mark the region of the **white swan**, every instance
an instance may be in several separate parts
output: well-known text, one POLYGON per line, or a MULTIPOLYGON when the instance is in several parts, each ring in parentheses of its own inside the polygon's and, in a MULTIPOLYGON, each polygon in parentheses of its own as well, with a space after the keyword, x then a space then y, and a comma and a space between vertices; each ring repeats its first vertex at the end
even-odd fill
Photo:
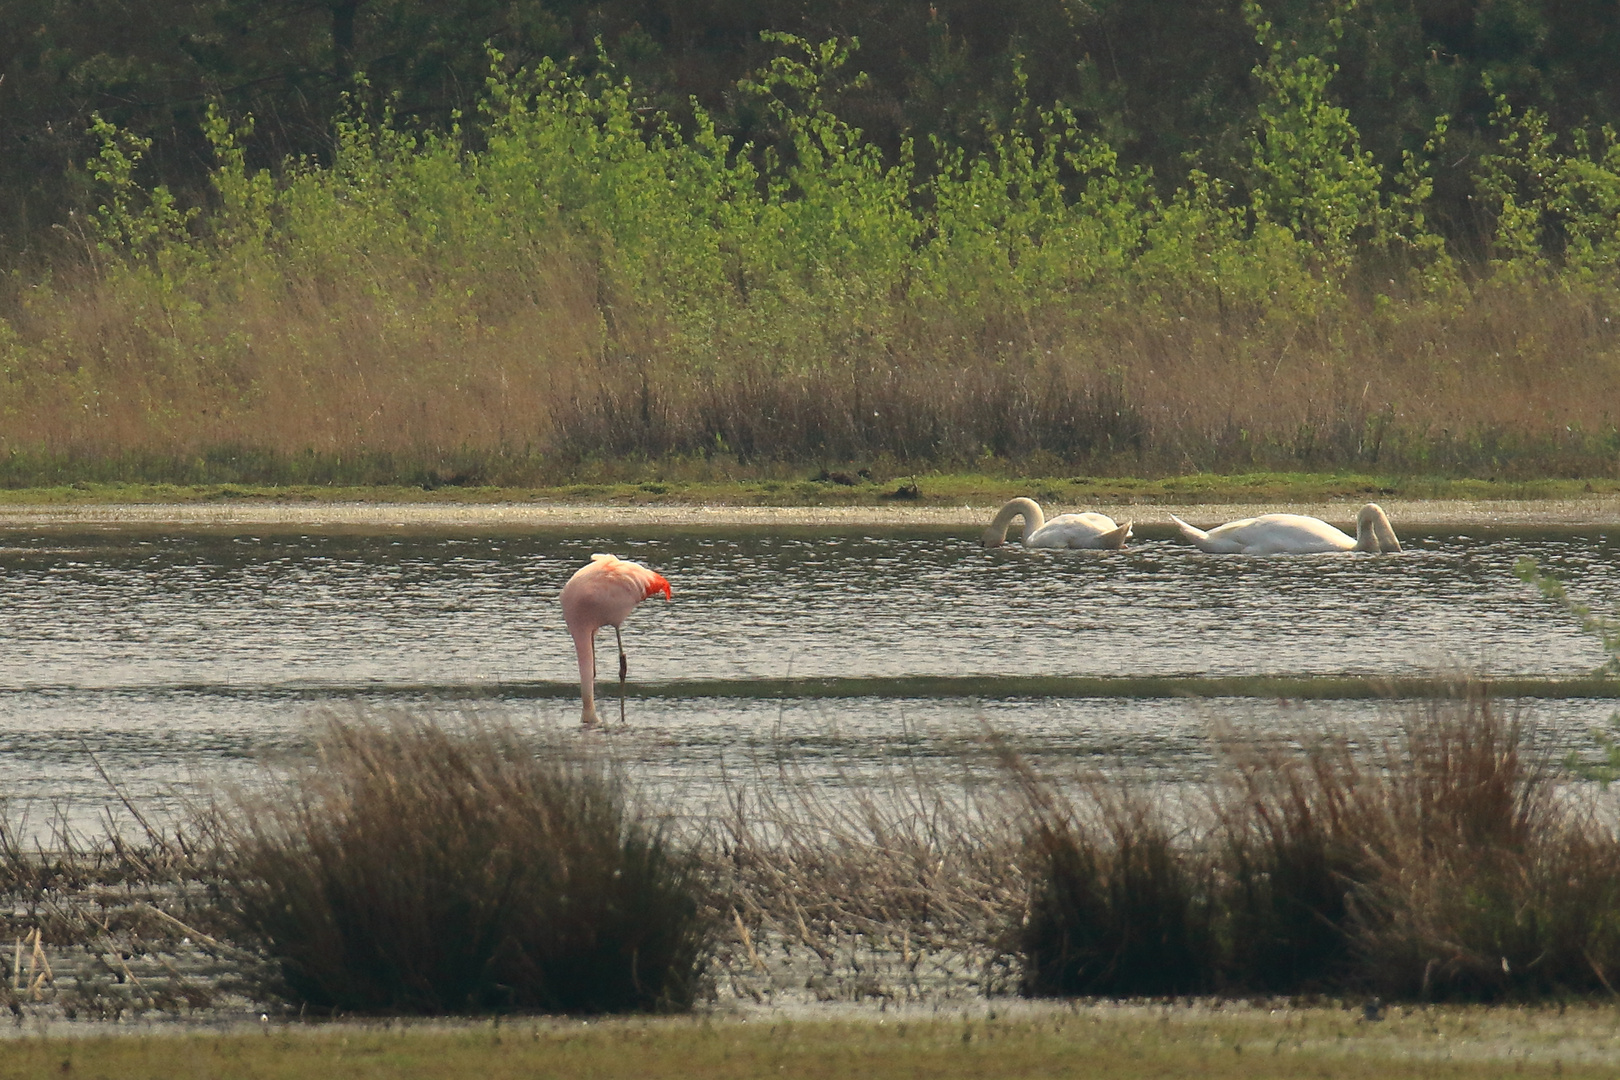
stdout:
POLYGON ((1132 534, 1131 521, 1119 526, 1107 515, 1091 512, 1061 515, 1047 521, 1041 508, 1033 499, 1016 497, 1003 506, 983 535, 983 546, 996 547, 1003 545, 1010 524, 1014 517, 1023 517, 1022 543, 1026 547, 1091 549, 1119 549, 1132 534))
POLYGON ((1184 538, 1205 552, 1256 554, 1352 552, 1401 552, 1401 547, 1385 513, 1377 504, 1367 503, 1357 514, 1356 537, 1352 537, 1320 519, 1295 514, 1272 514, 1230 522, 1207 532, 1196 528, 1172 515, 1184 538))

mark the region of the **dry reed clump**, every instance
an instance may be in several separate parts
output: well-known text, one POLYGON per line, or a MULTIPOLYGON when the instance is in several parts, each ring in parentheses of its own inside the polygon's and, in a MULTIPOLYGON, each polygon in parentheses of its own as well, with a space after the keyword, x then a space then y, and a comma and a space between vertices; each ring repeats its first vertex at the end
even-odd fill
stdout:
POLYGON ((709 823, 715 915, 733 933, 719 970, 739 996, 760 999, 779 990, 794 996, 806 990, 821 1000, 940 1000, 965 993, 975 996, 1004 992, 1013 981, 1001 939, 1007 912, 1022 907, 1025 887, 1013 806, 992 776, 944 775, 923 763, 831 789, 803 775, 788 758, 774 775, 761 774, 753 784, 731 783, 725 815, 709 823))
POLYGON ((1015 935, 1024 963, 1024 989, 1030 994, 1128 996, 1152 996, 1203 992, 1211 986, 1213 960, 1209 864, 1199 851, 1178 843, 1175 831, 1147 793, 1092 779, 1084 811, 1048 789, 1035 791, 1027 855, 1035 866, 1027 913, 1015 935))
POLYGON ((194 840, 182 831, 159 832, 126 800, 132 821, 117 820, 109 811, 101 835, 85 835, 55 811, 40 821, 0 801, 0 940, 8 944, 9 977, 0 978, 0 1005, 17 1018, 116 1019, 153 1012, 177 1014, 203 1008, 244 1008, 259 958, 207 933, 214 911, 194 840))
POLYGON ((1213 841, 1223 861, 1226 942, 1230 958, 1223 976, 1235 986, 1270 992, 1324 991, 1343 986, 1354 977, 1349 922, 1354 906, 1351 884, 1366 878, 1367 859, 1361 845, 1369 822, 1354 817, 1364 771, 1347 739, 1326 737, 1310 741, 1298 752, 1231 740, 1227 771, 1214 792, 1216 831, 1213 841))
POLYGON ((1359 904, 1351 938, 1361 979, 1387 995, 1492 999, 1607 989, 1620 959, 1620 840, 1595 807, 1559 794, 1560 770, 1531 727, 1485 698, 1449 710, 1437 707, 1408 725, 1395 745, 1379 748, 1377 777, 1358 784, 1361 846, 1369 869, 1354 894, 1359 904))
POLYGON ((692 856, 631 806, 623 784, 601 761, 535 742, 510 726, 477 720, 454 732, 410 716, 330 718, 318 732, 316 761, 262 790, 241 793, 214 814, 209 826, 222 854, 219 881, 225 918, 243 940, 256 941, 281 969, 276 991, 304 1007, 344 1012, 443 1013, 519 1009, 588 1013, 686 1008, 696 992, 710 932, 699 911, 697 866, 692 856))
POLYGON ((1364 991, 1396 998, 1492 1000, 1611 991, 1620 954, 1620 839, 1591 803, 1560 789, 1562 779, 1531 727, 1485 696, 1463 701, 1436 703, 1405 718, 1397 738, 1361 749, 1346 735, 1325 736, 1295 751, 1230 743, 1226 770, 1209 786, 1209 811, 1173 828, 1140 794, 1090 786, 1081 791, 1094 811, 1085 815, 1053 797, 1049 782, 1030 786, 1029 842, 1034 880, 1030 918, 1018 933, 1029 994, 1136 994, 1364 991))

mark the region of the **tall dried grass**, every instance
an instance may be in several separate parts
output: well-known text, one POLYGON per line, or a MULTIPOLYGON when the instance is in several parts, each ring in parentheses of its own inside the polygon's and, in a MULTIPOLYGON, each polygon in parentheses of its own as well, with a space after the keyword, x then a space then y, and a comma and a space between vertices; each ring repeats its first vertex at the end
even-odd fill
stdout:
POLYGON ((1023 987, 1031 994, 1126 996, 1186 994, 1204 992, 1214 984, 1214 898, 1209 880, 1214 867, 1201 850, 1178 842, 1177 833, 1150 793, 1094 779, 1087 784, 1088 804, 1083 812, 1071 801, 1041 790, 1031 801, 1032 826, 1027 840, 1035 884, 1016 939, 1024 962, 1023 987))
POLYGON ((1620 841, 1592 805, 1559 797, 1559 769, 1533 729, 1486 700, 1477 700, 1458 717, 1435 710, 1407 728, 1397 746, 1381 748, 1377 778, 1357 783, 1360 815, 1368 822, 1360 842, 1369 868, 1356 893, 1359 904, 1352 940, 1363 979, 1389 995, 1482 999, 1607 989, 1620 957, 1620 841))
POLYGON ((709 931, 699 909, 697 868, 692 856, 630 807, 622 784, 602 764, 554 746, 538 746, 512 727, 481 721, 455 732, 409 717, 331 717, 319 734, 316 761, 280 785, 242 794, 209 821, 222 854, 219 874, 224 910, 237 935, 259 944, 280 967, 280 992, 301 1006, 347 1012, 445 1013, 513 1009, 590 1012, 686 1008, 696 993, 709 931))
POLYGON ((205 947, 255 990, 306 1007, 354 1012, 592 1011, 680 1008, 714 985, 737 995, 928 1001, 1017 990, 1033 995, 1378 994, 1391 999, 1498 1001, 1613 993, 1620 959, 1620 835, 1597 801, 1569 788, 1543 732, 1478 692, 1472 698, 1411 708, 1392 735, 1368 743, 1328 729, 1281 742, 1276 733, 1226 732, 1208 778, 1166 789, 1126 773, 1044 774, 997 743, 964 742, 956 759, 902 760, 881 773, 826 784, 784 747, 751 778, 728 779, 724 809, 678 826, 650 824, 603 762, 486 719, 446 730, 409 716, 333 720, 320 732, 315 758, 202 814, 203 833, 86 845, 70 836, 32 852, 0 821, 0 888, 18 908, 10 925, 40 932, 57 965, 75 947, 92 971, 70 986, 29 979, 19 1006, 55 1001, 94 1015, 205 1003, 229 988, 213 975, 139 973, 133 992, 96 980, 151 950, 205 947))
POLYGON ((712 463, 715 468, 889 461, 909 467, 1002 466, 1132 474, 1267 468, 1359 468, 1488 476, 1611 475, 1620 459, 1620 338, 1603 313, 1620 306, 1551 286, 1481 292, 1455 306, 1415 304, 1396 316, 1353 304, 1316 326, 1232 326, 1195 306, 1184 320, 1145 304, 1095 318, 1056 311, 987 342, 978 314, 902 312, 830 360, 824 327, 806 327, 802 357, 771 356, 720 342, 700 369, 667 343, 645 340, 605 319, 586 261, 559 254, 538 280, 477 282, 479 294, 504 290, 495 316, 410 310, 350 283, 257 285, 188 332, 208 344, 192 346, 145 325, 153 300, 105 284, 59 285, 60 295, 9 317, 17 339, 48 344, 49 359, 12 365, 6 406, 4 483, 26 484, 78 479, 225 482, 535 483, 564 481, 603 461, 712 463), (222 349, 228 363, 192 354, 222 349))
POLYGON ((1003 991, 1010 983, 1003 942, 1007 912, 1021 908, 1026 887, 1019 847, 1017 808, 993 770, 965 744, 960 761, 905 762, 859 779, 830 785, 807 774, 792 753, 780 753, 751 778, 729 778, 724 812, 708 822, 713 905, 722 924, 735 932, 727 968, 746 994, 750 979, 769 984, 784 968, 816 981, 818 995, 828 998, 916 998, 961 991, 963 982, 983 994, 1003 991), (815 958, 807 964, 793 962, 794 951, 815 958))
POLYGON ((1090 816, 1054 801, 1044 783, 1033 786, 1030 835, 1039 901, 1021 936, 1028 990, 1034 993, 1375 992, 1391 998, 1490 1000, 1613 991, 1620 953, 1620 836, 1591 803, 1560 789, 1562 777, 1534 728, 1483 696, 1460 702, 1438 702, 1405 718, 1398 737, 1363 748, 1344 735, 1325 735, 1296 751, 1233 740, 1224 769, 1209 786, 1209 813, 1189 817, 1175 832, 1141 794, 1088 787, 1090 816))
POLYGON ((206 933, 214 918, 214 907, 198 857, 201 838, 184 829, 158 831, 126 798, 123 814, 107 811, 100 834, 73 827, 59 808, 40 817, 0 800, 0 939, 11 944, 9 974, 0 977, 0 1004, 19 1020, 40 1012, 69 1019, 117 1019, 154 1011, 176 1014, 214 1006, 241 1007, 241 993, 258 973, 258 957, 206 933))

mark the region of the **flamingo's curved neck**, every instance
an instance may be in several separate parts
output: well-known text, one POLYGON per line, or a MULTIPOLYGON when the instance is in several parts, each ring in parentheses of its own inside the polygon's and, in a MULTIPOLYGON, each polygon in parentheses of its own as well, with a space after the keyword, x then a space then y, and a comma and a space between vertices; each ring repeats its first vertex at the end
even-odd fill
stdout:
POLYGON ((997 515, 992 527, 999 536, 1004 536, 1013 518, 1021 516, 1023 520, 1021 539, 1026 545, 1034 533, 1045 524, 1044 512, 1034 500, 1026 498, 1017 498, 1008 502, 997 515))

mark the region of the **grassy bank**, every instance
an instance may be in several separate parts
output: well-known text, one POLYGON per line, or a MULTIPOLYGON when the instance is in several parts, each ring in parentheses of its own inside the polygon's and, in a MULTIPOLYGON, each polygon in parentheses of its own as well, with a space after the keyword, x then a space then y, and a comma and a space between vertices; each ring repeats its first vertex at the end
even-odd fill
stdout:
POLYGON ((479 504, 584 502, 617 505, 801 506, 994 506, 1021 495, 1060 505, 1316 503, 1341 500, 1412 499, 1473 501, 1571 499, 1620 493, 1620 478, 1499 480, 1348 473, 1273 472, 1188 475, 1154 479, 883 470, 691 469, 626 465, 594 481, 535 487, 507 487, 427 479, 417 484, 363 483, 353 479, 329 484, 261 482, 148 483, 80 480, 0 488, 0 506, 222 503, 245 501, 479 504))
POLYGON ((732 1078, 779 1076, 988 1078, 1105 1076, 1122 1079, 1174 1076, 1253 1078, 1313 1077, 1376 1080, 1393 1077, 1613 1076, 1616 1060, 1613 1006, 1540 1009, 1390 1008, 1378 1022, 1367 1022, 1360 1008, 1191 1007, 1161 1004, 1130 1007, 1088 1006, 945 1018, 878 1014, 858 1020, 635 1020, 591 1023, 526 1021, 456 1028, 355 1026, 273 1028, 267 1032, 21 1038, 8 1041, 0 1058, 0 1077, 60 1075, 116 1076, 129 1079, 220 1076, 269 1080, 318 1075, 334 1079, 463 1077, 732 1078))
POLYGON ((106 482, 535 487, 751 480, 792 488, 816 473, 874 476, 873 499, 922 472, 1161 477, 1304 469, 1399 477, 1613 480, 1620 472, 1619 154, 1613 133, 1566 137, 1499 99, 1489 152, 1469 159, 1482 236, 1458 251, 1427 220, 1445 124, 1393 174, 1374 165, 1329 90, 1337 28, 1308 56, 1252 9, 1245 9, 1267 59, 1253 71, 1259 107, 1242 166, 1231 176, 1147 177, 1066 110, 1025 100, 989 129, 974 157, 940 148, 926 173, 911 146, 891 161, 834 107, 856 78, 847 48, 771 36, 775 59, 734 88, 770 127, 758 144, 735 143, 700 113, 684 128, 643 105, 633 85, 548 64, 514 73, 495 63, 480 111, 454 133, 420 134, 375 114, 339 118, 331 163, 251 169, 241 146, 248 121, 210 113, 205 133, 217 162, 210 201, 192 208, 141 182, 142 141, 101 123, 101 153, 86 165, 104 200, 51 265, 0 279, 0 481, 16 486, 106 482))

